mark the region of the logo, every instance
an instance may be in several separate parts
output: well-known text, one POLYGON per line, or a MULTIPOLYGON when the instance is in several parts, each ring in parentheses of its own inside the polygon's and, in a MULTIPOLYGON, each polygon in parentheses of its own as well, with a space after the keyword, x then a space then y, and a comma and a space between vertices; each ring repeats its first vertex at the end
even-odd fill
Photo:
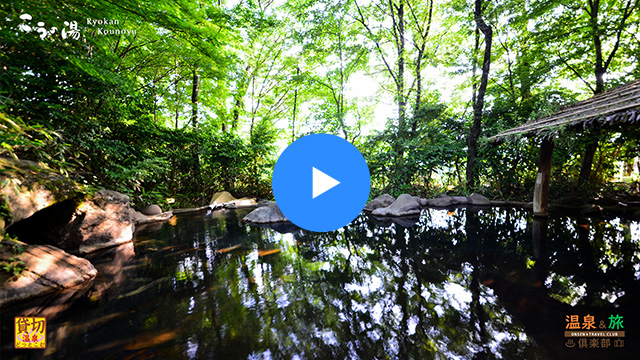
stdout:
MULTIPOLYGON (((19 16, 20 19, 27 23, 23 23, 18 26, 18 29, 25 32, 30 32, 34 30, 40 34, 40 38, 43 39, 54 34, 58 31, 58 28, 54 26, 49 29, 45 28, 45 23, 41 21, 37 22, 37 28, 33 28, 28 24, 28 22, 32 20, 32 16, 26 13, 19 16)), ((75 21, 64 21, 65 28, 64 26, 60 32, 62 39, 67 39, 69 37, 78 40, 80 37, 80 33, 78 30, 78 23, 75 21), (69 27, 68 31, 66 27, 69 27)))
POLYGON ((14 341, 16 349, 46 349, 46 318, 42 317, 15 317, 14 322, 15 336, 14 341))
POLYGON ((370 176, 367 164, 357 148, 347 141, 337 136, 326 134, 316 134, 303 137, 288 146, 280 156, 274 168, 272 183, 273 193, 277 204, 284 215, 296 225, 304 229, 320 232, 336 230, 348 224, 360 214, 369 196, 370 184, 370 176))
POLYGON ((623 322, 623 316, 616 314, 612 314, 606 319, 596 319, 594 315, 587 314, 582 317, 582 322, 579 315, 566 315, 565 319, 566 323, 564 335, 566 339, 565 346, 568 348, 576 348, 583 349, 588 348, 592 349, 623 348, 625 344, 625 334, 623 322))
MULTIPOLYGON (((24 22, 18 26, 18 29, 24 32, 29 32, 36 31, 42 40, 51 37, 58 32, 63 40, 69 39, 79 40, 82 35, 77 21, 63 21, 64 27, 59 28, 55 26, 47 28, 45 22, 41 21, 37 22, 35 27, 30 26, 30 22, 33 18, 30 14, 24 13, 18 17, 24 22)), ((117 28, 121 25, 119 20, 113 19, 97 19, 87 18, 85 28, 86 33, 92 36, 125 35, 136 35, 137 29, 129 29, 117 28), (111 27, 116 26, 116 28, 111 27)))

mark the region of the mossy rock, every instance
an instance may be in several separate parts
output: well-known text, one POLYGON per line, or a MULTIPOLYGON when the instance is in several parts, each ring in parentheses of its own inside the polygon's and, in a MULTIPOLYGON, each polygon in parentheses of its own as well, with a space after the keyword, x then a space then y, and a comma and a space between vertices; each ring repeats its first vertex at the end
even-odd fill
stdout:
POLYGON ((11 159, 1 158, 0 166, 3 170, 0 174, 0 195, 10 216, 4 216, 7 226, 29 217, 38 211, 62 201, 73 198, 85 197, 77 184, 66 177, 38 164, 31 161, 19 161, 11 159))

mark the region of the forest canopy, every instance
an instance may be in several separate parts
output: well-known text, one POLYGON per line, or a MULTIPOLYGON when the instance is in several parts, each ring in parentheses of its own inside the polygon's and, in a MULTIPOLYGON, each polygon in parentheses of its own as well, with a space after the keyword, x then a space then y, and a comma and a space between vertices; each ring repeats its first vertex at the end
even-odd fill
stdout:
MULTIPOLYGON (((271 171, 280 151, 288 144, 310 133, 331 133, 351 141, 364 155, 371 170, 372 194, 409 192, 416 195, 481 192, 492 197, 530 198, 537 169, 539 137, 522 137, 501 145, 485 141, 488 137, 640 77, 640 0, 504 1, 417 0, 223 1, 22 1, 0 4, 0 156, 39 161, 90 188, 108 188, 129 194, 137 205, 174 198, 180 206, 201 205, 215 190, 270 198, 271 171)), ((587 188, 594 193, 611 190, 638 191, 638 178, 627 178, 640 150, 640 136, 638 128, 593 130, 556 129, 552 195, 587 188)))

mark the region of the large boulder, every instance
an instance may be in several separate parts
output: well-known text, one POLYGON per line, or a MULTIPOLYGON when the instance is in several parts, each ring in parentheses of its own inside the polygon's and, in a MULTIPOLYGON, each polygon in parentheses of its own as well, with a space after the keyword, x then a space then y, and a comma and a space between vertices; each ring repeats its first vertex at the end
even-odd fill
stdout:
POLYGON ((96 277, 97 271, 88 260, 71 255, 59 249, 49 245, 30 245, 22 244, 25 251, 17 255, 7 246, 0 247, 0 261, 9 261, 12 256, 24 262, 26 269, 17 279, 6 272, 0 270, 0 307, 5 304, 19 302, 78 285, 96 277))
POLYGON ((382 194, 369 202, 363 209, 363 210, 367 212, 371 212, 379 208, 381 208, 386 207, 390 205, 395 201, 394 197, 388 194, 382 194))
POLYGON ((467 197, 469 205, 480 206, 491 206, 491 201, 487 198, 479 194, 474 193, 467 197))
POLYGON ((141 208, 139 212, 143 214, 148 216, 153 215, 158 215, 163 213, 163 212, 159 205, 153 204, 141 208))
POLYGON ((377 209, 372 212, 373 215, 378 216, 404 216, 415 215, 420 214, 421 210, 420 203, 413 196, 406 194, 402 194, 390 205, 386 207, 377 209))
POLYGON ((134 210, 130 206, 128 196, 114 191, 100 190, 92 197, 82 202, 75 210, 70 221, 54 233, 58 236, 58 245, 64 249, 75 253, 84 254, 132 241, 135 224, 134 210))
POLYGON ((243 218, 243 221, 251 223, 262 224, 284 222, 290 222, 283 214, 275 202, 270 202, 267 204, 262 205, 254 210, 243 218))
POLYGON ((59 174, 45 168, 34 162, 25 160, 17 161, 12 159, 0 158, 0 179, 0 202, 4 201, 10 212, 11 220, 5 225, 8 226, 31 216, 37 212, 60 201, 73 197, 78 193, 78 187, 74 182, 59 174))

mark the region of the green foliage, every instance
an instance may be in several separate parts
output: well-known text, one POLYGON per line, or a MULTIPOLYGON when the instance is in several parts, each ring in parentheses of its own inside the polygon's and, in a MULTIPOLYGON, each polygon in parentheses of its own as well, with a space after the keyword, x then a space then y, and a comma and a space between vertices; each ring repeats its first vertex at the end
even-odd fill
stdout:
MULTIPOLYGON (((455 0, 444 2, 358 2, 331 0, 278 3, 240 2, 232 7, 214 3, 125 1, 75 0, 64 2, 27 0, 0 5, 0 15, 5 21, 0 29, 0 156, 38 161, 69 176, 87 189, 110 188, 130 195, 136 206, 176 199, 174 206, 202 206, 214 190, 270 198, 270 175, 278 149, 305 134, 324 132, 344 137, 361 148, 370 166, 374 192, 409 192, 418 195, 468 192, 464 180, 471 93, 479 80, 471 75, 474 66, 478 69, 472 2, 455 0), (392 96, 398 112, 385 128, 369 132, 381 94, 392 96), (365 76, 376 79, 380 86, 364 95, 352 80, 365 76), (62 39, 63 22, 78 21, 80 37, 62 39), (116 25, 88 25, 87 19, 116 20, 116 25), (441 97, 442 83, 452 79, 452 93, 441 97), (39 36, 37 22, 57 32, 39 36), (104 29, 123 31, 120 35, 100 35, 104 29), (403 21, 403 34, 390 20, 403 21), (32 21, 19 18, 30 13, 32 21)), ((597 19, 591 19, 583 1, 534 3, 518 0, 488 2, 483 12, 494 28, 494 42, 478 158, 481 191, 503 197, 529 197, 537 163, 537 140, 521 139, 498 148, 481 140, 501 131, 550 114, 569 103, 588 96, 587 86, 594 87, 597 48, 593 37, 599 34, 610 86, 638 76, 639 47, 635 38, 640 22, 637 11, 628 13, 626 1, 601 1, 597 19)), ((620 134, 598 134, 601 143, 595 159, 592 183, 601 188, 612 179, 615 159, 631 160, 638 151, 637 133, 624 131, 620 134)), ((581 153, 591 134, 569 135, 566 129, 553 129, 546 136, 556 136, 553 181, 574 184, 580 169, 581 153)))
POLYGON ((0 267, 6 272, 13 276, 17 279, 26 269, 25 263, 19 259, 15 258, 16 257, 11 257, 8 261, 4 261, 0 262, 0 267))
MULTIPOLYGON (((0 249, 5 248, 9 248, 9 252, 14 255, 5 261, 0 261, 0 268, 10 274, 15 280, 22 275, 22 274, 27 268, 24 262, 15 256, 24 253, 24 249, 18 239, 5 233, 3 228, 0 228, 0 249)), ((8 220, 7 214, 0 214, 0 219, 4 220, 8 220)))
POLYGON ((449 113, 443 104, 427 104, 421 107, 411 122, 416 122, 416 130, 408 133, 402 137, 398 135, 397 126, 394 122, 390 122, 390 126, 384 131, 369 137, 362 147, 362 152, 369 165, 374 192, 386 192, 397 196, 402 193, 410 193, 418 195, 425 195, 437 192, 451 184, 457 183, 460 167, 460 162, 464 155, 464 137, 462 124, 449 113))

